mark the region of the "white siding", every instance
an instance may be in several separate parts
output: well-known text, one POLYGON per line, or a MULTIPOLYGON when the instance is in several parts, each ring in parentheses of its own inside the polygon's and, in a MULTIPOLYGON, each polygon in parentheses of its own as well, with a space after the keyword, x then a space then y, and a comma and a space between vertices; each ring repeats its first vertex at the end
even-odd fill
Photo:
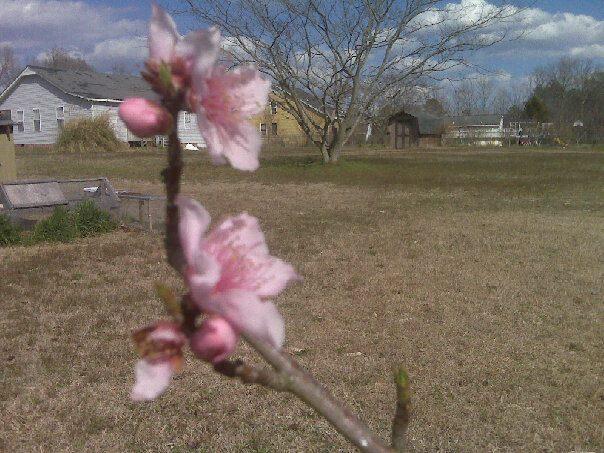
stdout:
POLYGON ((205 147, 205 142, 199 131, 197 124, 197 118, 195 114, 187 113, 190 117, 190 121, 185 122, 185 112, 180 111, 178 118, 178 128, 177 130, 179 139, 184 145, 189 143, 205 147))
POLYGON ((36 75, 23 76, 21 81, 17 84, 0 104, 0 110, 11 110, 11 118, 17 118, 17 111, 22 110, 24 119, 22 131, 19 127, 14 127, 14 138, 15 144, 54 144, 58 136, 58 125, 55 111, 57 107, 64 106, 65 122, 78 117, 89 115, 91 106, 89 102, 65 94, 36 75), (40 109, 41 128, 39 132, 34 132, 33 109, 40 109))
POLYGON ((121 141, 128 141, 129 136, 128 131, 125 125, 121 120, 118 115, 119 103, 94 103, 92 106, 92 116, 107 115, 109 118, 110 123, 113 128, 117 138, 121 141))

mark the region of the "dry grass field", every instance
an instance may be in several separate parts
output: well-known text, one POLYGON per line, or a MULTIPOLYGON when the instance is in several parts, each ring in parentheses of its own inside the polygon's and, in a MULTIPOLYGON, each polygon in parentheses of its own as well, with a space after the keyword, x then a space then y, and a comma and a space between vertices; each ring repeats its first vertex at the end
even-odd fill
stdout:
MULTIPOLYGON (((487 151, 412 152, 399 155, 348 156, 340 165, 324 167, 309 156, 269 156, 256 174, 240 174, 226 168, 213 169, 198 155, 187 155, 184 192, 202 200, 216 219, 245 209, 260 219, 273 253, 293 263, 305 279, 276 300, 287 322, 287 350, 384 437, 388 436, 393 408, 392 364, 404 363, 412 377, 413 417, 409 435, 415 451, 602 451, 604 447, 603 331, 604 155, 601 151, 487 151)), ((291 397, 216 377, 205 364, 190 359, 166 395, 151 404, 135 404, 127 400, 136 357, 129 332, 160 316, 163 310, 152 289, 156 280, 181 287, 164 261, 159 235, 123 230, 67 244, 0 249, 2 310, 0 329, 0 451, 318 452, 351 450, 339 435, 309 409, 291 397)), ((99 156, 22 151, 17 159, 20 178, 106 176, 118 187, 162 193, 158 174, 165 158, 160 151, 140 151, 99 156)), ((253 353, 241 346, 240 355, 254 361, 253 353)))

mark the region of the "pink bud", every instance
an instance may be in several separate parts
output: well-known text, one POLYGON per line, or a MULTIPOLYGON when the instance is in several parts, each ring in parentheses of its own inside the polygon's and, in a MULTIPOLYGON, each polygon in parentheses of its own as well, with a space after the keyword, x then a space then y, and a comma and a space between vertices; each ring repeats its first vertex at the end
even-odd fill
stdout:
POLYGON ((172 118, 170 114, 167 110, 157 103, 143 98, 128 98, 119 106, 119 115, 131 132, 140 137, 148 137, 167 133, 172 128, 172 118))
POLYGON ((223 360, 235 350, 238 340, 238 335, 227 321, 223 318, 214 316, 204 320, 200 327, 192 336, 190 340, 190 346, 192 351, 202 360, 215 364, 223 360))

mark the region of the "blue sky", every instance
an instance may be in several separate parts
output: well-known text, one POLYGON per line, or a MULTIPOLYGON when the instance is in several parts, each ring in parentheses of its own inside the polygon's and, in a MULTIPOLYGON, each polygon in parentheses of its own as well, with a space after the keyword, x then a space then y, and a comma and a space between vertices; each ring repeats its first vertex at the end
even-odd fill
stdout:
MULTIPOLYGON (((149 1, 136 0, 0 0, 0 44, 12 45, 24 64, 54 46, 66 48, 75 55, 82 56, 100 70, 110 70, 114 64, 125 64, 134 69, 144 61, 146 50, 146 23, 150 14, 149 1)), ((506 2, 519 6, 531 6, 527 13, 526 24, 518 24, 529 32, 524 40, 506 44, 475 54, 472 60, 496 73, 501 80, 523 78, 537 66, 551 62, 565 55, 590 58, 600 66, 604 66, 604 0, 510 0, 506 2)), ((183 16, 175 16, 176 20, 182 32, 188 31, 195 23, 183 16)), ((160 4, 170 9, 176 8, 181 3, 177 0, 159 0, 160 4)), ((502 4, 504 0, 449 0, 453 2, 487 2, 502 4)))

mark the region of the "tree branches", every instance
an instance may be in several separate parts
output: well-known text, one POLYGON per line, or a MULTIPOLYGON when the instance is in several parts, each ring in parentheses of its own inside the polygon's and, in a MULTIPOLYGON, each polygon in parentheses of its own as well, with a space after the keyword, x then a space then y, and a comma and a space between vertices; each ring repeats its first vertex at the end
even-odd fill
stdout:
POLYGON ((225 49, 236 63, 253 62, 274 81, 275 86, 280 90, 282 106, 295 117, 305 134, 322 150, 326 161, 337 161, 342 146, 362 118, 372 111, 384 92, 402 90, 419 83, 423 79, 467 63, 467 54, 511 38, 509 23, 522 10, 511 6, 496 6, 481 2, 457 4, 433 0, 334 0, 272 0, 184 0, 189 14, 204 22, 216 24, 227 34, 225 49), (319 115, 308 114, 309 103, 319 115))

